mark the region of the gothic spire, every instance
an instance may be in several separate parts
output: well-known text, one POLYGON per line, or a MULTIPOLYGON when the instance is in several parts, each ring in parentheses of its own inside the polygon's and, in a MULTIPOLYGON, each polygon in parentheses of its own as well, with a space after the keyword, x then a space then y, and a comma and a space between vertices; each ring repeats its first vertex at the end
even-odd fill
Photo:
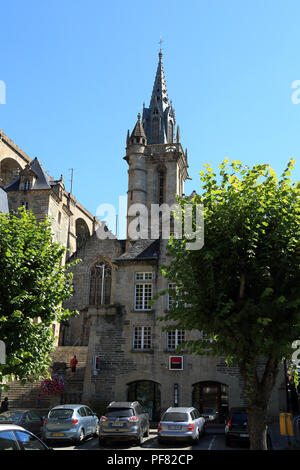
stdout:
POLYGON ((144 107, 143 112, 143 124, 147 138, 148 144, 159 144, 174 143, 174 136, 175 118, 174 111, 168 97, 165 77, 162 60, 162 52, 160 48, 159 55, 159 59, 150 102, 149 108, 144 107))
POLYGON ((166 108, 170 105, 167 90, 166 83, 163 66, 162 59, 162 52, 160 49, 159 56, 159 60, 156 73, 150 104, 150 108, 157 108, 162 114, 166 108))

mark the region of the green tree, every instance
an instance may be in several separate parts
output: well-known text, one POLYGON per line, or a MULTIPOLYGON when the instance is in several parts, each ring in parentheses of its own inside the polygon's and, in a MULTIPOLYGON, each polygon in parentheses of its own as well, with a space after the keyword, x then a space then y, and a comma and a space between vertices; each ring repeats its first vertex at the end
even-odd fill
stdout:
POLYGON ((170 310, 161 320, 173 323, 173 327, 203 332, 205 336, 194 341, 188 341, 185 345, 191 353, 204 355, 225 356, 227 361, 238 365, 244 384, 248 405, 248 423, 251 449, 266 449, 266 433, 267 411, 271 394, 283 358, 290 358, 293 352, 292 343, 300 338, 300 287, 299 243, 300 223, 299 184, 292 183, 289 178, 295 162, 291 160, 279 180, 269 165, 256 165, 252 169, 235 160, 228 168, 228 158, 220 166, 219 177, 208 164, 206 170, 201 172, 202 194, 196 195, 189 202, 188 198, 178 199, 184 214, 185 204, 204 204, 204 247, 199 250, 186 251, 187 236, 180 240, 172 237, 167 250, 172 257, 170 264, 162 268, 163 275, 170 281, 176 283, 176 289, 168 291, 174 301, 170 310), (263 357, 264 369, 259 372, 258 363, 263 357))
POLYGON ((22 381, 35 381, 48 375, 48 369, 51 361, 49 355, 53 349, 54 339, 52 328, 53 322, 60 322, 78 312, 70 312, 62 308, 62 303, 72 295, 71 274, 66 272, 65 268, 62 264, 62 258, 65 252, 65 248, 59 244, 52 242, 51 224, 49 220, 45 220, 38 223, 32 213, 20 208, 16 213, 0 214, 0 340, 4 341, 6 346, 6 364, 0 364, 0 383, 8 379, 14 379, 22 381))

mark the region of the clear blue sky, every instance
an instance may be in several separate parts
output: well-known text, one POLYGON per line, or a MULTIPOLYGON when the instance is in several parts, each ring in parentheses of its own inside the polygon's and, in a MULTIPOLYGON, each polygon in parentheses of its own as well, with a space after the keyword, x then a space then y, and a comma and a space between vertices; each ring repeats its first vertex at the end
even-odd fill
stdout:
POLYGON ((300 78, 300 2, 275 0, 186 0, 150 0, 146 2, 131 0, 117 0, 110 2, 102 0, 14 0, 10 2, 0 0, 1 12, 0 42, 1 46, 0 79, 6 83, 6 105, 0 105, 0 128, 33 159, 36 155, 55 179, 64 176, 66 188, 70 189, 70 168, 74 168, 74 196, 94 214, 100 203, 117 204, 119 195, 127 195, 127 165, 124 160, 127 129, 132 130, 144 103, 149 105, 158 59, 160 34, 163 39, 163 60, 169 97, 173 100, 177 122, 180 126, 182 146, 188 149, 191 181, 184 186, 187 194, 200 188, 199 173, 208 161, 215 169, 225 156, 248 164, 269 163, 278 172, 282 171, 290 158, 295 158, 296 166, 293 179, 300 179, 300 106, 292 103, 292 83, 300 78))

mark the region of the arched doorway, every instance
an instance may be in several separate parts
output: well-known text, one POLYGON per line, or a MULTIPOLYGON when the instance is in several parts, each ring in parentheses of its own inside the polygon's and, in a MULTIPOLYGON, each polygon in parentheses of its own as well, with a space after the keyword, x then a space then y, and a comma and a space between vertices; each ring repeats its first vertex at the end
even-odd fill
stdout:
POLYGON ((200 382, 193 385, 192 399, 193 405, 199 410, 201 414, 209 414, 214 417, 210 422, 223 424, 225 421, 228 414, 228 386, 219 382, 211 381, 207 381, 203 382, 200 382))
POLYGON ((153 422, 159 421, 160 417, 161 401, 160 384, 152 381, 136 381, 128 384, 128 393, 127 393, 129 401, 138 401, 148 410, 149 414, 149 420, 153 422))

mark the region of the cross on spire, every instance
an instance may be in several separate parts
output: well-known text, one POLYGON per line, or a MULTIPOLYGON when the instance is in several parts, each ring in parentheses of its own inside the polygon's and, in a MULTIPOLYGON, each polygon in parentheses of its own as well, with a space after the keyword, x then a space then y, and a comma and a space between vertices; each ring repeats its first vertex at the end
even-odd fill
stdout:
POLYGON ((160 36, 160 42, 159 40, 160 48, 159 57, 161 60, 162 56, 162 44, 163 42, 161 34, 160 36))

